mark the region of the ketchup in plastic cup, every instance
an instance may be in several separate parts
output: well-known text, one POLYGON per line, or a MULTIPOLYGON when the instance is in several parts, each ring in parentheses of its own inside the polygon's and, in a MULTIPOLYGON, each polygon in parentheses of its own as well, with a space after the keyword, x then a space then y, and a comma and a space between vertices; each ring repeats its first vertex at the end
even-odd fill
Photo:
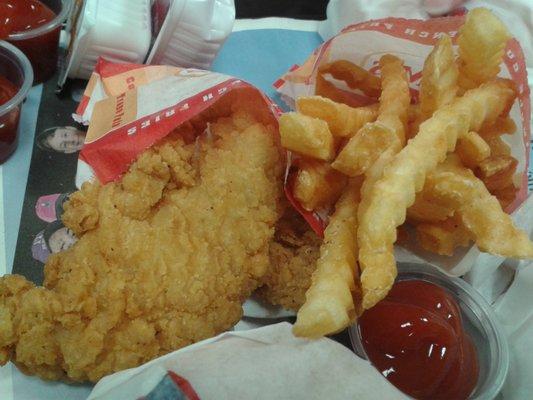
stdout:
POLYGON ((478 380, 478 365, 476 351, 469 336, 464 332, 459 308, 456 302, 445 290, 434 284, 420 280, 407 280, 396 283, 385 299, 364 313, 359 322, 363 346, 370 360, 388 380, 405 393, 417 399, 428 399, 441 400, 450 399, 461 400, 468 399, 478 380))
POLYGON ((22 52, 10 44, 4 41, 0 41, 0 164, 7 160, 11 154, 15 151, 18 141, 18 129, 21 105, 32 85, 33 79, 33 74, 30 62, 22 52))
POLYGON ((23 51, 30 61, 34 71, 35 84, 43 82, 52 77, 57 69, 59 41, 61 25, 67 17, 71 3, 67 0, 0 0, 0 35, 23 51))
POLYGON ((400 264, 397 281, 386 298, 371 309, 365 311, 356 325, 351 327, 349 333, 355 352, 360 356, 367 359, 392 383, 406 394, 416 399, 494 399, 502 388, 508 370, 509 356, 506 339, 489 305, 475 289, 459 278, 450 277, 431 266, 420 264, 400 264))

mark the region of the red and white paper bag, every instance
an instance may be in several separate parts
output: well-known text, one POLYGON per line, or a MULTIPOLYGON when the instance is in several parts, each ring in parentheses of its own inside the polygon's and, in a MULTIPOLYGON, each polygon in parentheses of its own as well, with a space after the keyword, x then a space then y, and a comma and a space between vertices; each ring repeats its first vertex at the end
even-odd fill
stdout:
POLYGON ((260 91, 251 85, 239 79, 214 72, 165 66, 153 66, 130 64, 117 64, 100 59, 89 82, 82 100, 73 118, 78 121, 89 125, 84 147, 80 153, 76 182, 79 188, 83 182, 96 176, 100 182, 105 183, 117 179, 142 152, 167 135, 176 127, 201 113, 229 94, 239 90, 254 91, 259 102, 264 104, 265 109, 269 110, 273 120, 280 112, 278 107, 260 91))

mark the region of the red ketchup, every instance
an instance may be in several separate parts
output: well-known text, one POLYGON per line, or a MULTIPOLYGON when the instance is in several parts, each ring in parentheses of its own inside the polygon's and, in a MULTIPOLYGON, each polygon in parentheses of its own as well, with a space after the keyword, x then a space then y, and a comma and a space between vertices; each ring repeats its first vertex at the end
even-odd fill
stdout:
POLYGON ((462 325, 460 309, 455 301, 445 290, 431 283, 418 280, 398 281, 385 299, 364 313, 360 319, 359 324, 363 346, 369 359, 393 385, 405 393, 417 399, 448 400, 456 400, 467 399, 476 385, 478 378, 478 364, 476 350, 471 339, 465 332, 462 325))
MULTIPOLYGON (((57 16, 54 12, 40 1, 36 0, 0 0, 0 38, 13 34, 26 32, 37 28, 53 20, 57 16)), ((51 77, 55 72, 57 67, 60 26, 38 36, 20 39, 8 38, 10 42, 24 52, 30 61, 32 65, 34 72, 35 83, 43 82, 51 77)))
MULTIPOLYGON (((0 163, 4 162, 11 154, 15 149, 17 145, 17 134, 20 112, 20 105, 6 114, 0 116, 0 163)), ((0 107, 16 95, 19 89, 7 79, 0 75, 0 107)))

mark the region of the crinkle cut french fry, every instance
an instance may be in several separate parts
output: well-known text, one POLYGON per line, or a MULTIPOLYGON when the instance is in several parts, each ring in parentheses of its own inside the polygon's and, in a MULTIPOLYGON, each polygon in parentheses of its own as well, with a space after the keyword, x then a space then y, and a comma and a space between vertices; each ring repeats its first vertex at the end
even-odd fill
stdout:
POLYGON ((431 191, 438 198, 453 206, 466 228, 472 235, 477 245, 482 251, 507 257, 518 258, 533 258, 533 245, 525 232, 515 227, 509 215, 503 211, 496 197, 492 196, 482 181, 475 176, 471 170, 463 167, 451 158, 449 158, 428 175, 426 185, 431 187, 431 191))
POLYGON ((373 121, 377 118, 378 104, 361 107, 351 107, 344 104, 335 102, 327 98, 319 96, 309 96, 307 97, 299 97, 296 101, 296 105, 297 111, 305 115, 321 119, 327 122, 332 134, 337 137, 352 137, 365 123, 373 121))
POLYGON ((482 161, 476 170, 476 175, 482 180, 489 191, 501 189, 510 185, 513 183, 513 178, 518 162, 513 156, 501 156, 492 156, 482 161))
POLYGON ((459 136, 455 150, 464 165, 472 169, 478 166, 481 162, 489 157, 491 153, 490 147, 484 139, 475 132, 471 131, 459 136))
POLYGON ((418 242, 423 249, 441 255, 453 256, 455 248, 468 246, 470 239, 470 234, 465 228, 462 223, 458 218, 453 217, 444 221, 431 223, 421 223, 416 226, 416 233, 418 242))
POLYGON ((414 204, 407 209, 407 219, 412 222, 426 222, 431 223, 443 221, 452 216, 454 212, 453 208, 435 202, 428 196, 424 190, 416 195, 414 204))
POLYGON ((459 46, 459 84, 463 90, 471 89, 494 78, 498 75, 508 39, 511 37, 506 27, 492 12, 485 8, 475 8, 468 13, 466 21, 460 30, 457 42, 459 46))
POLYGON ((332 167, 348 176, 354 177, 364 174, 371 166, 386 148, 393 147, 399 150, 401 145, 393 130, 379 122, 366 123, 346 144, 339 153, 332 164, 332 167))
POLYGON ((328 164, 323 162, 311 160, 306 160, 300 162, 298 171, 294 182, 293 195, 299 202, 304 209, 311 211, 321 207, 332 205, 336 202, 346 184, 346 177, 342 174, 335 170, 328 164))
POLYGON ((370 168, 366 171, 363 183, 361 189, 361 201, 358 210, 358 218, 361 218, 364 214, 369 206, 372 198, 372 192, 376 183, 382 178, 385 168, 391 161, 396 153, 391 147, 383 152, 370 168))
POLYGON ((507 116, 498 118, 491 124, 485 124, 480 128, 479 133, 483 138, 487 139, 496 136, 507 134, 511 134, 515 133, 517 128, 515 123, 511 117, 507 116))
POLYGON ((329 160, 335 156, 335 150, 334 139, 330 131, 326 122, 319 119, 292 112, 283 114, 279 120, 279 128, 282 146, 287 149, 306 156, 323 160, 329 160))
POLYGON ((421 122, 423 122, 420 116, 420 103, 416 104, 411 104, 409 108, 408 117, 408 122, 406 134, 406 140, 407 140, 415 136, 418 132, 419 127, 421 122))
POLYGON ((499 136, 491 136, 484 138, 489 147, 491 152, 491 156, 511 156, 511 149, 509 145, 503 141, 503 139, 499 136))
POLYGON ((501 205, 502 209, 506 210, 514 201, 519 190, 514 184, 510 184, 510 185, 503 188, 491 191, 492 194, 497 198, 501 205))
POLYGON ((356 135, 352 137, 340 152, 333 163, 332 167, 352 177, 364 174, 367 170, 386 149, 391 148, 396 152, 400 150, 405 142, 405 131, 407 122, 410 99, 407 77, 401 60, 391 55, 386 55, 380 58, 382 78, 382 90, 377 121, 364 125, 356 135))
POLYGON ((435 168, 437 164, 445 159, 447 153, 454 150, 458 135, 477 129, 486 121, 496 119, 508 106, 515 96, 515 92, 506 81, 498 80, 483 85, 466 93, 463 97, 457 98, 449 105, 435 112, 431 118, 421 124, 419 133, 398 153, 386 168, 381 179, 374 185, 366 210, 362 213, 358 230, 358 241, 360 246, 359 259, 362 272, 361 279, 363 294, 363 308, 368 309, 384 298, 392 286, 397 273, 393 252, 393 244, 396 239, 396 228, 405 222, 406 209, 414 203, 416 193, 422 189, 427 174, 435 168))
POLYGON ((347 106, 357 107, 361 105, 359 101, 350 96, 350 94, 337 87, 332 83, 327 80, 320 71, 316 74, 315 89, 315 95, 327 98, 338 103, 349 105, 347 106))
POLYGON ((357 265, 357 249, 356 232, 360 182, 350 182, 347 189, 338 201, 334 212, 324 233, 324 240, 320 250, 320 257, 317 263, 317 268, 312 277, 312 283, 306 294, 306 301, 298 312, 296 322, 293 328, 293 333, 297 336, 312 338, 316 338, 342 330, 354 322, 360 309, 360 289, 357 283, 358 274, 357 265))
POLYGON ((401 59, 389 54, 380 57, 381 79, 382 92, 379 101, 379 106, 378 121, 384 124, 393 130, 399 141, 402 146, 405 142, 405 131, 407 124, 410 102, 409 81, 401 59))
POLYGON ((458 88, 457 81, 458 75, 458 71, 450 37, 447 35, 443 35, 425 61, 420 85, 420 123, 428 118, 439 108, 452 102, 456 95, 458 88))
POLYGON ((380 94, 381 90, 381 84, 380 79, 363 68, 346 60, 337 60, 337 61, 324 65, 320 67, 320 72, 325 73, 329 73, 333 78, 344 81, 351 89, 359 89, 368 96, 377 98, 380 94))

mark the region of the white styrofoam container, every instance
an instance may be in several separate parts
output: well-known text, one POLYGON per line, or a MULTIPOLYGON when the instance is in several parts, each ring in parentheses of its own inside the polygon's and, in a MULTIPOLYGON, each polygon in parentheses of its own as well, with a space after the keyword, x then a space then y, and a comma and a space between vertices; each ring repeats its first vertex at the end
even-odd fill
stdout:
POLYGON ((149 51, 151 40, 150 0, 86 0, 76 25, 76 30, 67 67, 68 77, 75 78, 88 79, 93 71, 97 60, 101 56, 113 62, 143 63, 149 51))
POLYGON ((231 32, 235 19, 235 6, 233 0, 172 0, 169 5, 168 12, 147 60, 147 64, 170 65, 185 67, 193 67, 203 69, 209 69, 213 60, 224 42, 231 32))

